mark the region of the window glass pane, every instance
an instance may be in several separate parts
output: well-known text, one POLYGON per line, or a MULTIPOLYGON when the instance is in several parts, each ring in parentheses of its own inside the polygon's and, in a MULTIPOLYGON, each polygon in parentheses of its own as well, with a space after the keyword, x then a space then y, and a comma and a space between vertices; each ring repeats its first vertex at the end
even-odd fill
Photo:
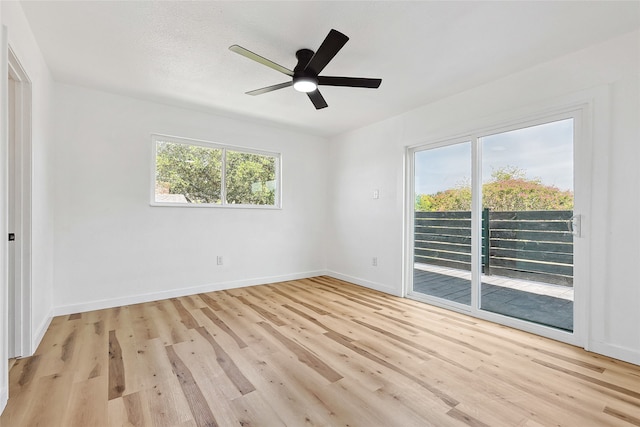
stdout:
POLYGON ((156 141, 156 169, 155 202, 170 203, 216 204, 221 203, 222 149, 201 146, 162 141, 156 141))
POLYGON ((569 331, 573 331, 573 239, 571 228, 574 201, 573 170, 573 118, 486 136, 480 139, 482 145, 483 263, 481 309, 569 331))
POLYGON ((273 156, 268 156, 264 155, 227 150, 226 155, 226 202, 230 204, 257 205, 276 205, 276 180, 277 158, 273 156))
POLYGON ((468 306, 471 300, 471 142, 457 144, 415 152, 415 204, 414 269, 413 292, 443 299, 468 306))

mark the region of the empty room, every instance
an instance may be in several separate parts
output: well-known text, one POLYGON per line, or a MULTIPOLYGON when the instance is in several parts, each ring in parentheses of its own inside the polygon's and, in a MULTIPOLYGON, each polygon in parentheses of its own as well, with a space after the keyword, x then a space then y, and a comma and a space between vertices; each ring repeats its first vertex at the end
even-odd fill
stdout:
POLYGON ((0 423, 1 427, 204 426, 528 426, 640 426, 640 222, 640 23, 640 1, 0 1, 0 64, 4 76, 0 89, 0 227, 6 238, 0 248, 0 423))

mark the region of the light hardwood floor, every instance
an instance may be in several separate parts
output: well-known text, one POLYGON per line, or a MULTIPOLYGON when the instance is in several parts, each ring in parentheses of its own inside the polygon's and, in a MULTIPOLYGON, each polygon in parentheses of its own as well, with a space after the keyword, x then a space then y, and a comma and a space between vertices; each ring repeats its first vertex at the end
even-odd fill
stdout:
POLYGON ((197 295, 55 318, 34 356, 18 360, 10 372, 10 400, 0 420, 2 426, 85 426, 368 426, 640 426, 640 367, 604 357, 564 344, 427 305, 386 295, 327 277, 308 279, 197 295))

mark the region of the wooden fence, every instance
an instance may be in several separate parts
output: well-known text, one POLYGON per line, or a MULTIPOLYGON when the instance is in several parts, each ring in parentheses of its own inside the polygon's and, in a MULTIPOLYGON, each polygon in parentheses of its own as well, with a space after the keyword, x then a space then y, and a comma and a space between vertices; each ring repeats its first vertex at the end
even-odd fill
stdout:
MULTIPOLYGON (((495 212, 484 209, 482 221, 482 267, 484 274, 501 276, 569 286, 573 286, 573 236, 570 230, 570 223, 574 211, 507 211, 495 212)), ((450 212, 415 212, 415 262, 467 270, 471 270, 471 211, 454 211, 450 212)))

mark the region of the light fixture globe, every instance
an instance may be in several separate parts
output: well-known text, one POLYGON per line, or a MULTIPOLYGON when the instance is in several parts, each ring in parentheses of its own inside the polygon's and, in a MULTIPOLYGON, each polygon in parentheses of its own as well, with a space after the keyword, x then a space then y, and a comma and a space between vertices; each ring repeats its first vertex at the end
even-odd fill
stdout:
POLYGON ((295 76, 293 80, 293 86, 296 91, 302 92, 306 93, 315 91, 317 89, 318 79, 308 76, 295 76))

